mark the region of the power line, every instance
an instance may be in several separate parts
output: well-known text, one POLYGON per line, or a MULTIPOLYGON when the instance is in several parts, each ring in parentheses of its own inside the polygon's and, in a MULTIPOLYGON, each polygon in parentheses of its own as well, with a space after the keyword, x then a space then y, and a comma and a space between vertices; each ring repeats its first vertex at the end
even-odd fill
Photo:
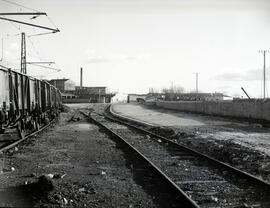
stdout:
POLYGON ((29 62, 27 64, 33 65, 36 66, 43 68, 51 69, 56 71, 59 72, 62 70, 60 69, 54 68, 52 67, 44 66, 37 64, 29 62))
POLYGON ((18 28, 13 22, 9 22, 10 24, 18 30, 20 31, 21 30, 19 26, 18 28))
POLYGON ((52 19, 48 16, 47 15, 48 20, 52 23, 55 28, 57 28, 56 24, 54 23, 52 19))
POLYGON ((10 1, 6 0, 1 0, 3 1, 10 4, 18 6, 23 8, 37 12, 39 12, 39 11, 29 7, 27 7, 23 5, 10 1))
POLYGON ((44 33, 41 33, 29 35, 27 37, 41 36, 44 35, 53 34, 56 32, 48 32, 44 33))
POLYGON ((27 40, 30 42, 34 52, 36 53, 37 57, 41 60, 42 60, 40 55, 38 51, 34 45, 33 41, 28 37, 30 36, 27 36, 27 40))
POLYGON ((38 62, 27 62, 27 64, 47 64, 52 65, 50 64, 55 64, 55 62, 47 61, 40 61, 38 62))

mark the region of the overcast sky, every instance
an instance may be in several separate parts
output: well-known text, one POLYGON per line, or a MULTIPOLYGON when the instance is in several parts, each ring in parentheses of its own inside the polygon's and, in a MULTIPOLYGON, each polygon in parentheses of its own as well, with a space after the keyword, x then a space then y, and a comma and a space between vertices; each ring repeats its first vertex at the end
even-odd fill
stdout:
MULTIPOLYGON (((251 97, 262 97, 262 78, 263 56, 257 50, 264 49, 270 49, 270 0, 264 0, 140 0, 43 0, 11 0, 16 3, 47 13, 51 19, 61 31, 60 33, 27 38, 27 57, 29 61, 47 60, 57 62, 56 67, 62 68, 61 72, 45 69, 29 67, 28 72, 33 75, 42 75, 46 78, 69 78, 79 84, 79 68, 84 67, 84 86, 107 86, 112 90, 133 93, 147 93, 149 88, 157 88, 168 87, 172 84, 183 86, 188 92, 195 89, 195 73, 199 72, 199 90, 203 92, 224 92, 230 95, 243 95, 240 88, 244 87, 251 97)), ((44 30, 5 22, 0 20, 0 36, 4 38, 4 60, 2 64, 18 68, 20 63, 20 36, 15 34, 25 31, 29 35, 45 32, 44 30)), ((14 17, 8 18, 15 18, 50 27, 54 27, 53 23, 46 17, 39 17, 33 20, 28 17, 14 17)), ((29 12, 29 10, 12 5, 0 0, 0 12, 29 12)), ((267 58, 267 66, 270 66, 270 53, 267 58)), ((270 79, 270 70, 267 68, 268 80, 270 79)))

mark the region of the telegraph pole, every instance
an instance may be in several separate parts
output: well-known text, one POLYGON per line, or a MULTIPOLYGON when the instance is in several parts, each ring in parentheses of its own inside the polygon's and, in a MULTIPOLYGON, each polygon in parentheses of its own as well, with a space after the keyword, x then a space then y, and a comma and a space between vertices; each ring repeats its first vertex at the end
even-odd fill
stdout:
POLYGON ((198 95, 198 72, 195 73, 196 77, 196 92, 198 95))
POLYGON ((267 50, 260 50, 259 52, 263 54, 263 60, 264 58, 263 63, 264 61, 263 66, 263 97, 265 100, 266 96, 265 93, 266 95, 266 53, 270 52, 267 50))

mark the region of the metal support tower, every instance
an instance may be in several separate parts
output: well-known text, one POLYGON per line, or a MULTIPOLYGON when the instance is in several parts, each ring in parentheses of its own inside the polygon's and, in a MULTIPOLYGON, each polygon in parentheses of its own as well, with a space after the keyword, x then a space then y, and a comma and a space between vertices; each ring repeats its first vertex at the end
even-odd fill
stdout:
MULTIPOLYGON (((1 16, 12 15, 19 15, 17 16, 24 15, 28 15, 35 16, 30 19, 34 19, 37 17, 41 15, 45 15, 46 16, 47 14, 43 12, 30 12, 14 13, 10 12, 8 13, 0 13, 0 19, 1 20, 18 23, 18 24, 22 24, 30 26, 44 29, 52 31, 52 33, 60 32, 61 31, 57 28, 55 29, 46 27, 39 25, 29 23, 7 18, 1 17, 1 16)), ((26 57, 26 47, 25 34, 24 31, 21 35, 21 73, 27 74, 26 64, 27 66, 26 57)))
POLYGON ((25 37, 25 33, 23 33, 25 32, 21 33, 21 73, 27 74, 26 63, 27 65, 26 58, 26 44, 25 37))

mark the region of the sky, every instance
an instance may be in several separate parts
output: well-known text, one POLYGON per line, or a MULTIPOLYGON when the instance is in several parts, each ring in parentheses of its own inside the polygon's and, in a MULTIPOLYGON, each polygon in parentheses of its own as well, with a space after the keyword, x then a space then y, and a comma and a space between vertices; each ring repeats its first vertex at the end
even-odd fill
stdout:
MULTIPOLYGON (((17 69, 20 65, 20 33, 25 32, 27 36, 26 42, 27 48, 27 61, 53 61, 57 63, 52 67, 61 68, 60 72, 50 69, 38 68, 28 65, 28 74, 48 79, 55 78, 69 78, 73 80, 79 85, 80 67, 84 68, 84 86, 106 86, 112 91, 131 93, 147 93, 150 88, 160 89, 173 86, 182 86, 187 92, 194 91, 196 87, 195 73, 199 73, 199 92, 223 92, 231 96, 244 96, 241 87, 245 89, 251 97, 261 97, 263 90, 262 84, 263 70, 263 55, 257 51, 270 49, 270 0, 135 0, 45 0, 10 0, 25 7, 20 7, 9 3, 5 0, 0 0, 0 12, 30 12, 28 8, 47 13, 50 19, 42 16, 32 20, 28 17, 10 16, 6 17, 54 28, 58 26, 60 33, 37 36, 30 35, 43 33, 48 31, 36 28, 15 24, 0 20, 0 35, 4 40, 4 58, 1 64, 17 69)), ((267 76, 267 93, 270 97, 270 67, 270 53, 266 56, 267 76)))

